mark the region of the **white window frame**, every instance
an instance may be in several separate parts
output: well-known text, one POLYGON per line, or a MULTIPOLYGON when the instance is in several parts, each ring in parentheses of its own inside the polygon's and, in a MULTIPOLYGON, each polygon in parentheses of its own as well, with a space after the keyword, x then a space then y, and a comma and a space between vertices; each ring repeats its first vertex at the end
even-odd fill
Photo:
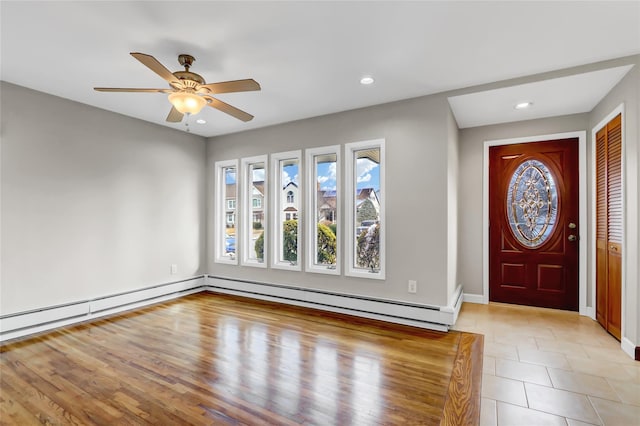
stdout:
MULTIPOLYGON (((268 212, 267 206, 268 192, 268 159, 266 155, 241 158, 241 207, 240 211, 241 215, 241 228, 245 231, 241 233, 242 240, 241 264, 244 266, 266 268, 269 253, 268 244, 268 212), (249 256, 253 249, 251 238, 253 231, 253 180, 249 173, 253 164, 262 163, 264 166, 265 179, 264 184, 263 202, 261 207, 264 215, 263 225, 264 241, 264 249, 262 262, 256 259, 251 259, 249 256)), ((238 240, 236 236, 236 246, 238 240)))
MULTIPOLYGON (((236 200, 228 199, 227 202, 227 210, 236 210, 237 198, 236 200)), ((226 194, 225 195, 226 197, 226 194)))
POLYGON ((305 237, 306 245, 306 271, 309 272, 333 275, 341 275, 342 237, 342 222, 340 219, 342 212, 341 181, 341 149, 340 145, 334 145, 319 148, 309 149, 305 150, 306 186, 306 207, 307 205, 306 227, 307 231, 305 237), (317 255, 316 244, 317 246, 317 224, 316 219, 317 183, 316 171, 314 161, 316 157, 323 155, 336 155, 336 202, 337 216, 336 220, 338 228, 336 262, 335 267, 331 267, 324 265, 316 265, 315 262, 317 255))
POLYGON ((218 263, 238 265, 238 255, 240 247, 238 238, 239 232, 237 220, 235 224, 236 251, 235 256, 231 257, 224 256, 225 252, 224 241, 220 232, 225 232, 227 221, 226 206, 227 208, 226 188, 224 172, 225 168, 235 167, 236 173, 236 207, 238 204, 239 179, 240 175, 237 160, 215 161, 215 188, 214 227, 214 261, 218 263))
MULTIPOLYGON (((274 193, 273 200, 272 225, 271 229, 273 230, 271 264, 272 268, 295 271, 301 271, 303 252, 303 247, 302 224, 299 215, 298 222, 298 230, 297 249, 298 259, 295 265, 288 261, 280 261, 280 253, 282 249, 282 232, 281 213, 280 209, 282 204, 283 193, 283 189, 282 175, 280 167, 280 162, 284 160, 298 160, 298 196, 302 196, 302 180, 303 174, 302 155, 300 150, 292 151, 271 154, 271 167, 272 175, 271 182, 273 182, 274 193)), ((299 214, 303 207, 301 202, 299 208, 299 214)), ((283 199, 286 200, 286 194, 283 199)))
POLYGON ((356 211, 356 198, 355 194, 357 186, 356 177, 356 165, 355 152, 367 149, 379 149, 380 157, 379 170, 380 182, 380 210, 379 214, 380 228, 379 238, 380 250, 380 267, 378 271, 373 272, 360 268, 354 266, 357 253, 356 245, 354 243, 353 238, 344 238, 344 244, 346 247, 346 264, 345 275, 353 277, 385 280, 385 237, 387 224, 385 220, 385 206, 386 202, 385 183, 385 139, 376 139, 345 144, 345 209, 344 220, 345 224, 343 227, 346 236, 354 236, 356 231, 355 227, 356 211))

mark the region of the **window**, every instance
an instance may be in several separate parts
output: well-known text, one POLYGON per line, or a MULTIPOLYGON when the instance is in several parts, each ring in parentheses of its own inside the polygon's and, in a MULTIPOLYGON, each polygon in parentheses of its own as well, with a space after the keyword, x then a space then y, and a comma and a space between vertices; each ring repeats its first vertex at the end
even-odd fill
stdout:
POLYGON ((274 197, 275 206, 273 212, 273 251, 272 266, 279 269, 300 270, 300 224, 298 220, 298 213, 301 208, 298 201, 301 199, 299 195, 300 173, 300 163, 301 151, 293 151, 271 155, 275 196, 274 197))
POLYGON ((347 144, 345 148, 346 168, 346 220, 345 241, 347 245, 348 267, 345 275, 381 279, 385 279, 384 264, 384 234, 385 230, 384 213, 384 140, 375 140, 347 144))
POLYGON ((555 182, 551 173, 545 164, 535 159, 531 159, 523 162, 512 175, 507 192, 507 216, 511 230, 515 238, 522 244, 531 248, 535 248, 545 243, 550 236, 555 226, 558 207, 558 197, 555 182))
POLYGON ((306 156, 308 203, 307 261, 307 271, 340 275, 339 251, 341 234, 339 219, 340 208, 339 183, 339 146, 331 146, 322 148, 306 150, 306 156))
POLYGON ((264 261, 267 255, 265 241, 266 207, 267 193, 266 170, 266 156, 250 157, 242 159, 242 166, 243 186, 242 191, 243 195, 241 207, 243 217, 242 250, 242 264, 249 266, 267 267, 264 261), (248 206, 244 209, 242 206, 248 206))
POLYGON ((215 261, 223 263, 237 264, 236 251, 236 245, 235 210, 237 195, 237 160, 215 162, 216 196, 214 219, 215 225, 214 237, 215 241, 214 245, 215 261))

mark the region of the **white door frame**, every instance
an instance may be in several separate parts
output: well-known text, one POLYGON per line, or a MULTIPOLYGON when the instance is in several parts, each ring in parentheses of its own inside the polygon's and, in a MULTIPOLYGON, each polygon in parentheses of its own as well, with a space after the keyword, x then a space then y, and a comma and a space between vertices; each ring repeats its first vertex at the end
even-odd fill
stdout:
POLYGON ((578 160, 579 186, 579 280, 579 313, 594 318, 595 310, 593 306, 587 306, 587 248, 590 235, 587 219, 587 149, 586 130, 570 132, 496 140, 488 140, 484 142, 483 159, 483 278, 483 303, 489 303, 489 168, 489 148, 495 146, 574 138, 578 138, 579 147, 578 160))

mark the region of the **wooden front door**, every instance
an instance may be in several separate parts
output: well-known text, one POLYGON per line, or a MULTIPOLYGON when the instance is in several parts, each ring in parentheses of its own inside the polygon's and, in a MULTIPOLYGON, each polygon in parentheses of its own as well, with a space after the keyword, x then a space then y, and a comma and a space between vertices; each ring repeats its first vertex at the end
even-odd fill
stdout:
POLYGON ((610 333, 619 340, 621 339, 622 242, 623 230, 622 185, 622 148, 621 115, 619 115, 596 133, 596 317, 599 323, 610 333))
POLYGON ((579 219, 578 188, 578 138, 490 147, 489 152, 489 296, 491 301, 578 311, 578 285, 579 219))

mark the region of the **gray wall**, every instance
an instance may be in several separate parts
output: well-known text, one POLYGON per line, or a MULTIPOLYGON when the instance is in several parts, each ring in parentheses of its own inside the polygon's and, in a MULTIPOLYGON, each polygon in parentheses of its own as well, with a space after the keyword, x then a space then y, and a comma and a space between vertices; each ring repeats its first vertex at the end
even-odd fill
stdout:
MULTIPOLYGON (((214 262, 213 239, 219 230, 209 229, 208 268, 212 275, 288 285, 442 306, 448 303, 447 281, 448 221, 447 211, 448 195, 448 105, 445 97, 437 95, 356 110, 210 139, 207 152, 209 169, 213 173, 214 162, 298 149, 305 149, 382 138, 386 138, 386 192, 383 196, 386 207, 386 280, 382 281, 329 275, 219 264, 214 262), (418 280, 418 294, 408 294, 407 280, 418 280)), ((209 194, 210 212, 214 212, 213 187, 214 177, 211 173, 209 194)), ((214 223, 211 215, 208 223, 214 223)), ((342 246, 342 261, 345 250, 342 246)))
POLYGON ((455 118, 450 108, 447 108, 448 142, 447 169, 447 184, 448 188, 447 201, 448 232, 447 239, 447 273, 448 279, 447 286, 449 295, 453 295, 456 288, 459 284, 458 279, 458 254, 459 246, 458 213, 459 201, 458 196, 459 164, 459 137, 460 135, 455 118))
POLYGON ((483 156, 484 142, 490 140, 508 139, 574 131, 586 131, 588 124, 588 114, 583 114, 496 125, 486 126, 464 129, 460 130, 459 201, 460 216, 458 222, 459 226, 458 275, 466 294, 483 295, 483 243, 482 239, 483 219, 483 156))
POLYGON ((205 139, 2 82, 1 151, 1 305, 2 315, 104 296, 205 273, 206 172, 205 139), (178 264, 178 274, 170 275, 170 264, 178 264))

